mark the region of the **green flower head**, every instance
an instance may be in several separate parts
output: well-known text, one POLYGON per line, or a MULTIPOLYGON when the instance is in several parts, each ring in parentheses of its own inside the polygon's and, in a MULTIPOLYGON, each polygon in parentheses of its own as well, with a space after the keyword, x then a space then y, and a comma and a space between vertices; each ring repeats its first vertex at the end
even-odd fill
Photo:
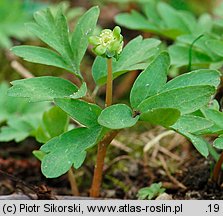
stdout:
POLYGON ((89 43, 93 45, 94 46, 93 50, 97 55, 102 56, 107 58, 116 57, 116 59, 121 52, 123 47, 123 37, 121 34, 121 30, 119 26, 116 26, 113 30, 107 29, 102 30, 99 36, 91 36, 89 39, 89 43))

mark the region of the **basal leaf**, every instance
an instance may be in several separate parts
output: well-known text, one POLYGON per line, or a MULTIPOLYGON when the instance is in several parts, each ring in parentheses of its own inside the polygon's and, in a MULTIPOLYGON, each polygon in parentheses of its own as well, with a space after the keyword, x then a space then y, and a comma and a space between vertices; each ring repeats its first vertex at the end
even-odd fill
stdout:
POLYGON ((180 111, 176 109, 170 108, 158 108, 156 109, 152 109, 152 110, 141 114, 140 116, 140 120, 148 122, 155 125, 160 125, 166 127, 168 127, 172 125, 179 119, 180 115, 180 111))
POLYGON ((31 78, 14 81, 12 83, 13 86, 8 90, 8 96, 29 98, 29 100, 33 102, 36 101, 50 101, 56 98, 62 98, 67 97, 71 95, 78 90, 76 86, 69 81, 66 80, 61 78, 57 77, 44 76, 44 77, 31 78))
MULTIPOLYGON (((118 60, 113 59, 113 80, 122 74, 123 74, 129 71, 141 69, 145 69, 148 66, 149 60, 152 57, 158 52, 158 46, 160 43, 160 41, 156 39, 145 39, 143 40, 141 36, 138 36, 138 37, 129 42, 124 48, 118 60)), ((97 57, 94 62, 92 70, 94 80, 98 85, 102 85, 106 83, 107 71, 106 59, 101 57, 97 57)))
POLYGON ((215 88, 211 86, 203 85, 205 86, 194 86, 184 87, 163 92, 144 100, 143 102, 139 104, 138 109, 143 113, 151 110, 155 108, 174 108, 180 110, 181 114, 187 114, 195 111, 199 109, 208 103, 212 94, 214 94, 215 90, 215 88))
POLYGON ((84 101, 71 99, 66 98, 64 99, 57 99, 55 100, 55 104, 61 108, 63 110, 75 120, 81 124, 87 127, 91 127, 98 126, 98 124, 97 119, 101 112, 101 108, 98 106, 94 104, 88 103, 84 101))
POLYGON ((131 90, 130 97, 131 106, 133 107, 137 107, 142 101, 148 97, 153 95, 159 92, 159 91, 166 82, 167 80, 167 72, 169 68, 170 60, 168 54, 165 52, 163 52, 140 74, 137 78, 131 90))
POLYGON ((69 170, 71 166, 78 168, 83 162, 85 158, 86 154, 86 150, 94 145, 97 141, 98 136, 100 135, 101 129, 100 127, 95 127, 90 129, 86 128, 80 128, 74 129, 70 131, 52 139, 47 143, 42 146, 40 150, 46 153, 46 154, 42 160, 41 168, 44 175, 48 178, 55 178, 64 174, 69 170))
POLYGON ((45 65, 49 65, 65 69, 65 70, 72 71, 72 68, 64 61, 62 57, 55 52, 49 49, 35 46, 29 46, 23 45, 25 46, 16 46, 12 48, 13 53, 18 56, 23 58, 25 60, 30 62, 43 64, 45 65))
POLYGON ((108 107, 102 111, 98 118, 98 123, 103 126, 107 128, 114 129, 119 129, 124 128, 131 127, 136 124, 139 118, 139 116, 134 116, 132 110, 127 105, 123 104, 116 104, 118 105, 113 105, 108 107))

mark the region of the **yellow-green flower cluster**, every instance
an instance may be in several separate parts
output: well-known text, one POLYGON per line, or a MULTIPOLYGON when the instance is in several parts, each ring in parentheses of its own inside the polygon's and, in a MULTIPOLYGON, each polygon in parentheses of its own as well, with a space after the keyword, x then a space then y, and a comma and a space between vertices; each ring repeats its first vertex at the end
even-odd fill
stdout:
POLYGON ((93 50, 97 55, 102 56, 107 58, 116 57, 121 53, 123 46, 123 37, 121 34, 121 30, 119 26, 116 26, 113 30, 107 29, 102 30, 99 36, 91 36, 89 39, 89 43, 93 45, 94 46, 93 50))

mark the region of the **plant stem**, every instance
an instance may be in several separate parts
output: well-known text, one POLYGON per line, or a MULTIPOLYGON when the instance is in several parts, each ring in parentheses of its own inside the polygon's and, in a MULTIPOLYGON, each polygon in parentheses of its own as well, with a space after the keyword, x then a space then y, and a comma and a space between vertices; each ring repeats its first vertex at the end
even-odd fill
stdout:
POLYGON ((188 67, 188 71, 191 71, 192 61, 192 53, 194 44, 201 38, 204 36, 203 34, 199 36, 191 43, 191 44, 189 48, 189 60, 188 67))
MULTIPOLYGON (((102 181, 103 170, 104 164, 104 160, 106 155, 107 145, 113 140, 117 133, 117 131, 113 131, 106 136, 105 137, 102 141, 98 143, 98 147, 96 164, 94 172, 93 180, 91 188, 90 195, 92 197, 98 197, 100 193, 100 189, 102 181)), ((112 103, 112 86, 113 82, 112 73, 112 58, 108 58, 110 59, 107 59, 107 79, 106 92, 106 96, 105 107, 107 107, 111 105, 112 103)))
POLYGON ((99 142, 98 146, 97 159, 95 168, 94 173, 93 180, 90 192, 90 196, 93 197, 98 197, 100 193, 100 189, 102 181, 103 170, 104 164, 104 160, 106 155, 106 151, 107 147, 111 142, 117 134, 119 131, 115 130, 117 131, 113 131, 105 136, 105 138, 100 142, 99 142))
POLYGON ((71 167, 68 172, 68 178, 71 188, 72 194, 75 196, 79 196, 79 192, 75 177, 74 175, 73 168, 71 167))
POLYGON ((105 106, 107 107, 111 105, 112 103, 112 97, 113 85, 112 87, 113 83, 112 70, 112 58, 108 58, 110 59, 107 59, 107 78, 106 93, 106 99, 105 106))
POLYGON ((220 174, 221 169, 223 162, 223 152, 222 152, 219 159, 215 165, 213 173, 213 175, 212 179, 217 183, 218 183, 218 181, 220 174))

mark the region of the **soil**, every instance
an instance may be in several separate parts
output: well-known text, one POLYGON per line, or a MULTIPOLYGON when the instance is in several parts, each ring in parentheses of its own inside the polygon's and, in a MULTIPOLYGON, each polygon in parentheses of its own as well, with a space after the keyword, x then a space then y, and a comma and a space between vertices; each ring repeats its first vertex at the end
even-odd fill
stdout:
MULTIPOLYGON (((101 192, 101 198, 107 198, 130 199, 137 199, 137 192, 140 188, 148 186, 154 182, 161 182, 166 189, 166 193, 174 199, 182 200, 183 199, 223 199, 223 192, 222 187, 213 183, 210 179, 213 162, 210 158, 206 159, 200 156, 193 147, 184 140, 184 156, 180 163, 171 157, 158 151, 157 155, 153 156, 155 147, 148 155, 151 160, 148 162, 146 158, 142 158, 140 150, 137 154, 140 143, 136 144, 136 148, 132 154, 128 146, 128 139, 125 147, 121 146, 117 147, 111 146, 108 151, 108 157, 106 162, 103 188, 101 192), (164 168, 163 163, 167 163, 169 171, 164 168)), ((21 194, 27 195, 32 194, 37 194, 31 199, 54 199, 56 195, 66 196, 71 194, 70 186, 66 174, 56 179, 46 179, 41 173, 41 168, 40 163, 32 154, 33 150, 39 149, 39 144, 32 139, 28 139, 20 144, 12 143, 1 143, 0 148, 0 195, 21 194)), ((89 159, 82 168, 75 173, 80 191, 80 195, 84 197, 88 196, 93 170, 94 152, 90 152, 88 157, 89 159)), ((178 154, 182 157, 182 145, 180 145, 173 150, 173 154, 178 154)), ((117 139, 121 142, 129 131, 124 131, 117 139)), ((132 138, 137 140, 137 135, 131 134, 132 138)), ((168 139, 160 144, 167 143, 168 139)))

